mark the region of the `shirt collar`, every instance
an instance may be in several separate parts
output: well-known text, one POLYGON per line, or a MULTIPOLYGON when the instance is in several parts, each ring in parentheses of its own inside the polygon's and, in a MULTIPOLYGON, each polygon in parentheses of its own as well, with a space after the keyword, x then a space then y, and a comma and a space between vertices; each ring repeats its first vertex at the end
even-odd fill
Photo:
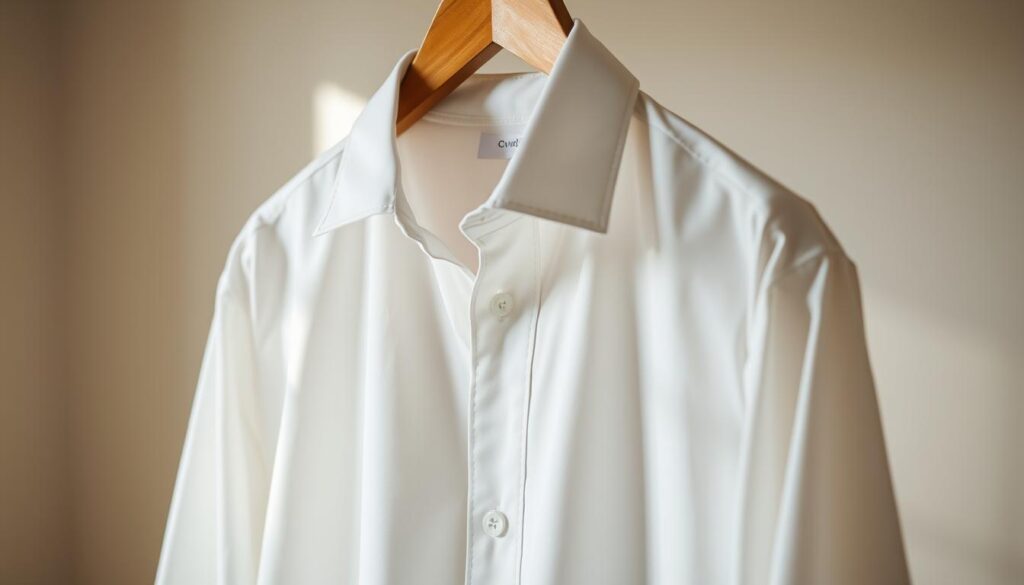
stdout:
MULTIPOLYGON (((626 136, 639 86, 638 81, 586 28, 578 18, 575 23, 542 88, 523 135, 523 144, 510 161, 499 183, 483 206, 517 211, 599 232, 606 233, 611 201, 626 136)), ((371 215, 394 211, 401 175, 395 129, 398 91, 402 78, 416 51, 410 50, 399 60, 382 86, 374 93, 353 125, 332 187, 331 202, 313 234, 317 236, 371 215)))

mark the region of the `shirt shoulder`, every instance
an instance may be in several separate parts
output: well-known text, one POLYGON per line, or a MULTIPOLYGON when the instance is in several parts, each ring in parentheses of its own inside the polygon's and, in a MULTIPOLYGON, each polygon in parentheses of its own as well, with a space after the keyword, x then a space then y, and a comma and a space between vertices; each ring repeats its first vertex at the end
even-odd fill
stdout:
POLYGON ((264 272, 273 271, 275 265, 284 266, 314 242, 312 235, 317 223, 330 203, 334 182, 346 143, 347 137, 317 156, 252 211, 230 246, 225 265, 218 284, 218 292, 224 294, 238 293, 250 289, 258 264, 264 272))
MULTIPOLYGON (((642 91, 637 102, 636 114, 646 126, 651 154, 651 172, 654 182, 662 181, 661 188, 652 189, 658 207, 681 217, 715 217, 715 221, 708 224, 719 240, 725 231, 734 240, 735 248, 746 252, 764 278, 773 278, 795 269, 812 259, 829 257, 849 261, 843 248, 813 204, 690 122, 662 105, 642 91)), ((678 221, 681 230, 689 229, 687 221, 678 221)))

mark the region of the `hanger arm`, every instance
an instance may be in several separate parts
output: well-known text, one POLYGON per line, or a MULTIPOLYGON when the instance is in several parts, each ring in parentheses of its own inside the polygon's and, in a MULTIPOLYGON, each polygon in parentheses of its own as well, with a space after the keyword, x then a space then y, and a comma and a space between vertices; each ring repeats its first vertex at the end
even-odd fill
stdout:
POLYGON ((508 50, 539 70, 549 73, 572 26, 572 19, 561 0, 442 0, 422 43, 400 84, 396 131, 401 134, 503 48, 508 50))
POLYGON ((573 25, 572 18, 562 0, 492 0, 492 33, 495 42, 536 69, 549 74, 573 25))

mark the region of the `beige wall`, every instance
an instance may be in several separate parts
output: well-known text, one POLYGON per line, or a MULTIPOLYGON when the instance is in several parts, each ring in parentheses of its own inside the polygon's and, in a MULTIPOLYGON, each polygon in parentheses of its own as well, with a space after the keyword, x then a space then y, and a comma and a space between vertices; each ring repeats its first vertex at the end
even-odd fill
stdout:
MULTIPOLYGON (((2 511, 32 535, 20 541, 3 521, 3 566, 56 567, 15 573, 27 583, 63 583, 61 567, 73 567, 75 583, 113 585, 151 582, 218 274, 229 243, 251 209, 311 158, 326 113, 345 119, 345 102, 367 98, 403 51, 416 46, 431 16, 434 0, 165 1, 67 0, 55 14, 28 0, 3 1, 2 203, 3 411, 4 434, 2 511), (40 160, 61 152, 59 189, 40 160), (53 93, 50 69, 61 72, 59 102, 46 101, 53 93), (7 15, 15 4, 33 24, 12 24, 7 15), (7 119, 18 121, 18 138, 9 137, 7 119), (65 399, 70 411, 67 428, 60 423, 65 399)), ((1024 580, 1024 351, 1024 229, 1024 31, 1024 6, 1014 1, 834 0, 720 1, 716 2, 569 0, 566 4, 639 76, 643 89, 816 203, 861 269, 871 348, 913 574, 918 584, 1010 585, 1024 580)), ((507 56, 488 69, 522 68, 507 56)))
POLYGON ((57 144, 58 51, 52 44, 57 32, 55 2, 0 2, 0 584, 66 583, 68 577, 69 523, 68 445, 63 350, 63 260, 65 219, 60 199, 57 144))
POLYGON ((184 222, 183 153, 190 147, 181 140, 183 73, 178 56, 182 41, 178 7, 168 2, 82 2, 67 2, 65 12, 65 89, 63 93, 66 195, 62 203, 70 216, 68 289, 70 356, 69 362, 73 548, 75 583, 105 585, 151 583, 169 494, 168 484, 181 446, 182 411, 189 406, 188 388, 196 380, 195 345, 184 333, 184 323, 207 315, 190 313, 183 301, 187 283, 183 245, 192 236, 184 222))

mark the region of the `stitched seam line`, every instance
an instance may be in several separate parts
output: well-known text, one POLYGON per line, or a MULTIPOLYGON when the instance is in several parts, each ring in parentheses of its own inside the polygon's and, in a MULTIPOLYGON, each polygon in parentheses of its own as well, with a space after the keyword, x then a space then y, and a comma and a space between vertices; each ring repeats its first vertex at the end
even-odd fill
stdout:
MULTIPOLYGON (((685 142, 670 129, 661 124, 659 120, 653 119, 641 108, 643 112, 643 117, 648 126, 657 130, 663 135, 679 146, 682 149, 693 159, 711 171, 715 176, 736 188, 750 199, 756 199, 748 187, 728 174, 723 170, 713 161, 705 155, 700 153, 691 146, 685 142)), ((647 97, 647 99, 654 102, 653 98, 647 97)))
POLYGON ((504 200, 497 202, 503 208, 529 213, 535 215, 568 223, 591 229, 596 231, 600 230, 601 225, 597 222, 562 213, 536 207, 518 202, 514 202, 504 200))
POLYGON ((476 357, 477 337, 477 329, 473 321, 476 310, 477 288, 480 282, 479 276, 482 272, 484 256, 483 249, 478 247, 479 253, 478 271, 473 286, 470 305, 471 332, 470 339, 470 364, 471 368, 469 422, 469 486, 467 502, 468 507, 467 522, 467 537, 468 541, 466 585, 471 585, 473 580, 474 557, 475 549, 474 525, 475 521, 475 499, 474 495, 476 482, 476 443, 474 439, 476 435, 477 381, 477 361, 476 357))
POLYGON ((519 526, 520 536, 518 546, 518 561, 516 567, 515 581, 517 585, 521 584, 524 552, 526 510, 525 512, 528 451, 528 440, 529 420, 532 402, 534 362, 536 353, 536 339, 539 328, 539 316, 542 296, 541 289, 539 242, 539 226, 535 222, 533 226, 534 237, 533 241, 534 273, 534 281, 536 289, 535 300, 536 312, 531 322, 527 360, 526 382, 525 386, 527 394, 524 406, 523 421, 521 428, 521 456, 519 517, 519 526))
POLYGON ((843 254, 838 253, 828 248, 821 248, 823 249, 814 251, 773 277, 765 286, 767 291, 775 288, 783 281, 799 272, 812 263, 831 260, 837 262, 837 264, 852 265, 852 261, 843 254))
MULTIPOLYGON (((480 239, 493 233, 517 221, 521 220, 524 216, 518 215, 508 214, 512 216, 505 221, 504 221, 497 224, 487 231, 475 234, 474 236, 476 239, 480 239)), ((486 222, 475 227, 480 227, 487 226, 490 222, 486 222)), ((498 221, 497 219, 490 221, 498 221)))
POLYGON ((610 208, 614 193, 615 184, 624 154, 624 145, 630 126, 631 119, 639 91, 639 81, 635 79, 630 90, 631 97, 627 100, 627 104, 620 122, 620 133, 616 145, 616 152, 618 153, 609 172, 605 194, 601 212, 601 221, 607 224, 610 208))
POLYGON ((586 219, 573 215, 540 208, 527 204, 502 200, 495 202, 506 208, 525 212, 587 228, 596 231, 601 231, 607 227, 607 220, 614 193, 615 183, 624 153, 624 145, 630 125, 629 121, 635 108, 638 94, 639 82, 635 80, 630 90, 632 97, 628 100, 623 112, 619 136, 617 140, 615 150, 618 154, 608 174, 599 218, 596 220, 586 219))

